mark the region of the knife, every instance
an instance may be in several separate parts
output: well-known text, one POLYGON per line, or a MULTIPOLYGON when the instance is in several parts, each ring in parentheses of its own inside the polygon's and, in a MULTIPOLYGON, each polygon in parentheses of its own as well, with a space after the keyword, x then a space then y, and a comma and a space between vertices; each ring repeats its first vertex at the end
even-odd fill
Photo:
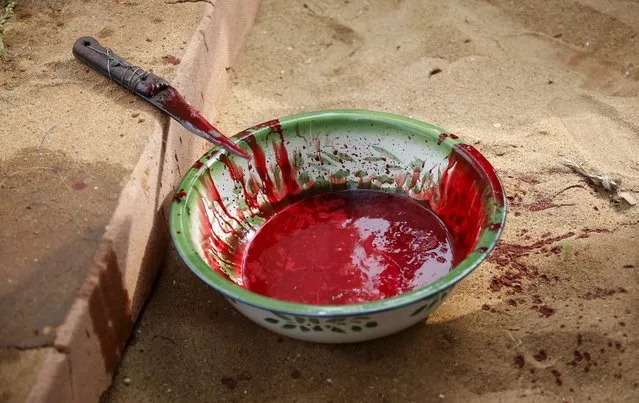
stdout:
POLYGON ((129 63, 109 49, 102 46, 94 37, 80 37, 73 46, 73 56, 86 63, 92 68, 119 84, 134 94, 139 96, 160 110, 166 113, 191 132, 231 153, 250 160, 249 154, 208 122, 204 116, 195 108, 188 103, 179 92, 164 79, 129 63))

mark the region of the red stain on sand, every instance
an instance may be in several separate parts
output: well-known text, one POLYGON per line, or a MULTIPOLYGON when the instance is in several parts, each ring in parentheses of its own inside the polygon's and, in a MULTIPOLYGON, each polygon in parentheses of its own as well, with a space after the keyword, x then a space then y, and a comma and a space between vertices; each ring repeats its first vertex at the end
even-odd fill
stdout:
POLYGON ((181 60, 175 56, 171 55, 166 55, 162 57, 162 59, 165 64, 169 64, 176 65, 180 64, 181 60))

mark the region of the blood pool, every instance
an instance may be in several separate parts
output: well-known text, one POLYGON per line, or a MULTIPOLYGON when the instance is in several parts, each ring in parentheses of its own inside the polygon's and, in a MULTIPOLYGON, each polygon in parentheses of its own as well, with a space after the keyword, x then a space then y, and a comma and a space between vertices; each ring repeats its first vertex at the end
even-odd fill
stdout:
POLYGON ((454 258, 451 238, 443 222, 428 208, 405 196, 370 190, 347 190, 308 197, 285 207, 270 218, 257 232, 245 250, 242 263, 243 286, 251 291, 276 299, 307 304, 336 305, 368 302, 392 297, 423 286, 447 274, 452 269, 454 258))

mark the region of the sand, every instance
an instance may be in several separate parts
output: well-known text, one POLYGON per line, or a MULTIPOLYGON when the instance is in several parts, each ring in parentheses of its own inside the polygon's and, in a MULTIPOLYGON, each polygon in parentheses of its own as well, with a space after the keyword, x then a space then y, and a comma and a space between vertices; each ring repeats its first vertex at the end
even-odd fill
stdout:
MULTIPOLYGON (((331 346, 302 343, 267 332, 237 313, 220 296, 197 279, 171 250, 106 401, 115 402, 173 401, 515 401, 631 401, 639 399, 639 320, 639 209, 611 202, 609 195, 594 190, 561 163, 564 157, 621 180, 624 188, 639 194, 639 49, 636 38, 639 21, 639 5, 629 1, 474 1, 378 1, 310 0, 295 2, 265 0, 240 65, 225 106, 218 114, 218 126, 229 134, 268 119, 293 113, 330 108, 359 108, 393 112, 430 122, 459 134, 480 149, 496 167, 510 196, 510 214, 501 245, 484 265, 466 279, 429 321, 386 339, 355 345, 331 346)), ((102 105, 112 105, 107 93, 102 105)))
MULTIPOLYGON (((90 264, 117 203, 119 195, 159 119, 167 121, 145 103, 75 60, 71 53, 72 45, 79 36, 93 35, 124 57, 169 79, 173 77, 186 44, 202 16, 204 4, 160 1, 130 2, 105 2, 18 0, 13 18, 6 24, 5 41, 7 61, 0 61, 0 184, 4 199, 0 206, 0 278, 0 401, 24 401, 48 352, 52 350, 57 327, 63 320, 90 268, 90 264)), ((7 0, 0 2, 3 11, 7 0)))

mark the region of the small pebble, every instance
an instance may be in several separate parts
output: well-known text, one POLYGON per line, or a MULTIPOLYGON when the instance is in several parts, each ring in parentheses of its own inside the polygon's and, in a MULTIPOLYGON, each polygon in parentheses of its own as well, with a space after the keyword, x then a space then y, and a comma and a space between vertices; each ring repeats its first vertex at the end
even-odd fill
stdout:
POLYGON ((438 393, 438 398, 443 400, 445 397, 445 395, 441 393, 439 395, 438 393))
POLYGON ((327 383, 332 384, 333 384, 333 382, 332 378, 327 378, 326 381, 327 383))
POLYGON ((145 119, 141 117, 138 119, 138 123, 141 123, 145 121, 145 119))
POLYGON ((135 118, 136 117, 137 117, 141 114, 138 112, 133 112, 131 116, 135 118))
POLYGON ((499 123, 495 123, 494 122, 493 127, 498 128, 502 127, 501 126, 501 124, 499 123))
POLYGON ((131 379, 127 377, 126 377, 123 379, 123 383, 126 385, 130 385, 131 381, 131 379))

